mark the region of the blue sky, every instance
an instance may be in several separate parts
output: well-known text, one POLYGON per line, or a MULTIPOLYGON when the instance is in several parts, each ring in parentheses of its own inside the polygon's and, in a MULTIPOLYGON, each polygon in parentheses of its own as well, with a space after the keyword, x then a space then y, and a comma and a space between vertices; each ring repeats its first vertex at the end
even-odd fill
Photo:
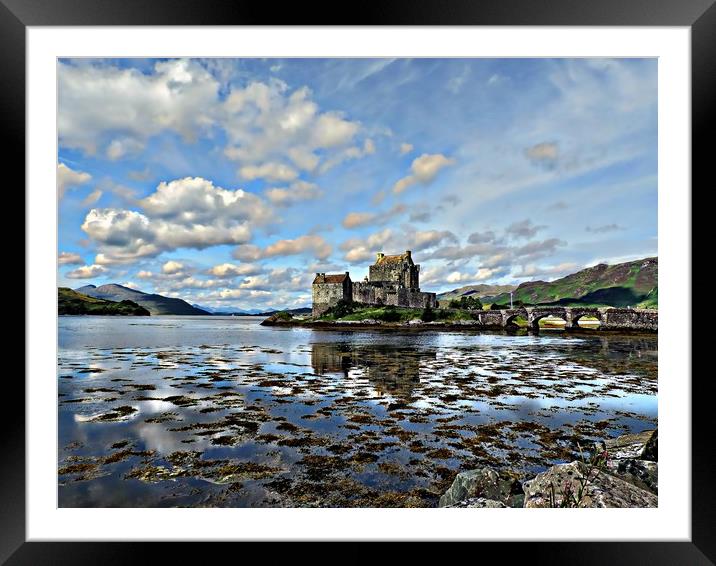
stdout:
POLYGON ((376 252, 399 253, 409 248, 420 265, 422 290, 441 291, 475 283, 516 283, 537 279, 550 280, 598 262, 613 263, 657 254, 657 61, 653 59, 78 59, 58 61, 59 112, 58 117, 59 285, 73 287, 114 282, 216 308, 296 307, 310 305, 310 282, 315 272, 350 271, 354 280, 363 277, 376 252))

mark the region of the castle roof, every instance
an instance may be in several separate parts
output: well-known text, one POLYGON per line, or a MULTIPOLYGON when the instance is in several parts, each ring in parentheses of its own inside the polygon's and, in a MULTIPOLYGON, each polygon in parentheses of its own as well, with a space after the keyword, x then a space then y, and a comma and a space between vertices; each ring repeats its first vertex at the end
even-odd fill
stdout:
POLYGON ((397 264, 407 261, 412 264, 411 252, 404 252, 406 253, 395 255, 389 255, 379 254, 374 265, 391 264, 397 264))
POLYGON ((348 273, 342 274, 323 274, 317 275, 314 279, 313 284, 320 283, 336 283, 334 284, 343 283, 348 277, 348 273))

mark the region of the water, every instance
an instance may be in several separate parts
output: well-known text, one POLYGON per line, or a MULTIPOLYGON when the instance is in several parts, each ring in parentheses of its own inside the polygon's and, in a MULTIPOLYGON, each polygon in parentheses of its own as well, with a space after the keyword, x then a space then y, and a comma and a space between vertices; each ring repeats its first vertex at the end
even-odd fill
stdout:
POLYGON ((59 436, 58 449, 59 503, 60 507, 167 506, 434 506, 458 471, 490 464, 526 478, 556 462, 570 461, 591 441, 657 427, 657 337, 585 333, 542 332, 539 336, 498 333, 410 331, 338 331, 261 327, 255 317, 59 317, 59 436))

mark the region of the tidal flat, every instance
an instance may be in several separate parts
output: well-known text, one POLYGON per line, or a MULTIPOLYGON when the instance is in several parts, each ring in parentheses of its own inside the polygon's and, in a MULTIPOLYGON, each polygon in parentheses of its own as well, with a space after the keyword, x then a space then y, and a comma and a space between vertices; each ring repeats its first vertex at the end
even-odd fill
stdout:
POLYGON ((657 336, 544 331, 537 336, 525 333, 424 331, 330 330, 261 327, 256 317, 133 317, 125 319, 92 316, 59 318, 58 401, 58 477, 59 507, 434 507, 459 471, 489 466, 525 479, 554 464, 579 459, 579 449, 606 438, 657 428, 657 336))

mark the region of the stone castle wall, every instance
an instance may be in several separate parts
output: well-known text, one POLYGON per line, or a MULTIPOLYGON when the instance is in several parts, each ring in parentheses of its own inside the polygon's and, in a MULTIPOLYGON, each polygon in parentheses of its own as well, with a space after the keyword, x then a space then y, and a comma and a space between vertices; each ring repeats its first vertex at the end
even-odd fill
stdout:
POLYGON ((416 291, 394 286, 376 285, 366 282, 354 282, 352 285, 352 301, 360 303, 382 305, 389 305, 414 308, 423 308, 428 307, 435 308, 437 303, 435 293, 431 293, 416 291))
POLYGON ((319 316, 337 303, 340 299, 351 300, 351 284, 350 279, 343 283, 314 283, 312 286, 312 314, 314 317, 319 316))

